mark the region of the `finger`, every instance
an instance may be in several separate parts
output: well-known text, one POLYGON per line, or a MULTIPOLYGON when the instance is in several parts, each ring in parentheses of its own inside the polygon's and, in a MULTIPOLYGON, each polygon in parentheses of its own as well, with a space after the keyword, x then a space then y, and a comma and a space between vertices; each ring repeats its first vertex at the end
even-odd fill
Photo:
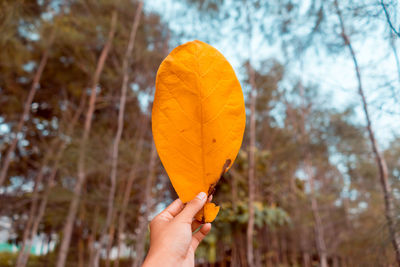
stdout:
POLYGON ((201 227, 199 231, 194 234, 193 234, 191 242, 191 246, 193 250, 194 251, 195 251, 200 243, 204 238, 210 231, 211 229, 211 225, 210 223, 206 223, 201 227))
POLYGON ((195 220, 194 220, 191 225, 192 232, 193 232, 197 229, 202 225, 199 221, 195 220))
POLYGON ((178 198, 170 204, 167 208, 162 211, 159 215, 168 217, 172 219, 173 218, 178 214, 181 212, 184 207, 184 205, 180 199, 178 198))
POLYGON ((203 192, 200 192, 196 197, 186 204, 185 208, 182 210, 180 214, 176 216, 177 219, 191 224, 194 216, 204 205, 207 199, 207 194, 203 192))
POLYGON ((207 200, 207 202, 211 202, 213 198, 213 195, 210 195, 207 200))

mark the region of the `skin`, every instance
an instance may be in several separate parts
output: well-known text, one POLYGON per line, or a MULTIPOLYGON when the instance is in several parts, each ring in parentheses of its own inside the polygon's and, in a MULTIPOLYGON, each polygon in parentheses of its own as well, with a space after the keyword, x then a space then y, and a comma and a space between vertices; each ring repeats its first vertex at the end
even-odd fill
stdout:
POLYGON ((147 256, 142 266, 143 267, 161 266, 166 267, 172 266, 176 267, 181 266, 183 267, 194 266, 195 262, 195 252, 198 246, 211 229, 211 224, 209 223, 202 225, 194 219, 195 214, 203 207, 207 200, 207 193, 201 192, 192 200, 185 205, 178 198, 150 222, 150 248, 147 256), (201 227, 196 233, 192 232, 201 227))

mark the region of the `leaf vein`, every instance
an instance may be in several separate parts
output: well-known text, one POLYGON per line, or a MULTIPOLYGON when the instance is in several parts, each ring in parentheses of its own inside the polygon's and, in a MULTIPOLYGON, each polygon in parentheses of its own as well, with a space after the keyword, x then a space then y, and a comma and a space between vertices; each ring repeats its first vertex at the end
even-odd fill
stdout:
POLYGON ((233 93, 233 90, 231 90, 228 97, 226 102, 222 108, 221 108, 216 115, 207 121, 203 123, 204 125, 211 122, 220 116, 220 115, 224 110, 225 108, 228 104, 230 100, 233 93))
POLYGON ((220 82, 225 81, 229 81, 229 79, 219 79, 216 84, 212 89, 210 93, 205 97, 201 100, 203 102, 207 100, 216 90, 220 84, 220 82))
POLYGON ((165 111, 160 108, 157 109, 160 110, 161 114, 163 114, 172 124, 178 134, 179 135, 186 141, 191 144, 195 146, 200 147, 200 145, 194 143, 188 139, 179 131, 178 130, 173 120, 169 117, 165 111))

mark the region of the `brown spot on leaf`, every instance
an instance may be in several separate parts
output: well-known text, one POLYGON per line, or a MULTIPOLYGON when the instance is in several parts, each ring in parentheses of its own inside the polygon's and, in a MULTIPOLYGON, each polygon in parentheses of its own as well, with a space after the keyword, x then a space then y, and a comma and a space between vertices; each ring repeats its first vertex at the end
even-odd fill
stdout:
POLYGON ((223 173, 224 174, 231 163, 232 161, 229 159, 227 159, 223 166, 222 171, 222 172, 219 179, 214 183, 210 185, 208 192, 208 196, 209 196, 215 193, 215 188, 220 179, 223 177, 223 173))
POLYGON ((225 173, 227 168, 228 168, 231 163, 231 159, 227 159, 224 165, 223 164, 222 173, 221 175, 225 173))
POLYGON ((215 143, 216 141, 215 137, 214 139, 213 137, 212 142, 215 143))
POLYGON ((213 195, 215 191, 215 187, 217 183, 213 183, 215 184, 210 185, 208 192, 208 196, 212 195, 212 193, 213 195))

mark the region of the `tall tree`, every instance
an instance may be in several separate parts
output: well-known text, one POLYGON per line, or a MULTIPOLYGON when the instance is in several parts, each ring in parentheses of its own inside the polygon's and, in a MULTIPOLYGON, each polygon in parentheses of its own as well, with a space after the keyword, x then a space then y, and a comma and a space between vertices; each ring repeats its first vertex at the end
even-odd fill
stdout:
POLYGON ((56 266, 59 267, 64 267, 66 260, 69 248, 73 227, 79 204, 81 191, 86 178, 85 165, 86 145, 89 137, 93 114, 94 113, 97 91, 96 91, 102 71, 110 49, 114 36, 116 28, 118 14, 115 9, 112 14, 110 29, 108 35, 107 40, 103 48, 98 60, 91 87, 91 92, 88 110, 86 114, 85 124, 80 145, 78 163, 77 180, 74 189, 74 194, 69 209, 66 221, 63 230, 63 234, 56 266))
POLYGON ((248 265, 251 266, 254 264, 254 251, 253 246, 254 224, 254 216, 255 186, 255 170, 256 136, 256 120, 255 116, 256 96, 256 86, 254 78, 254 72, 253 68, 249 62, 248 67, 248 71, 251 91, 250 92, 250 132, 249 134, 250 138, 248 150, 249 159, 248 176, 248 185, 249 189, 248 198, 248 205, 249 217, 247 229, 247 255, 248 265))
POLYGON ((51 47, 54 41, 56 33, 56 30, 53 26, 53 28, 44 51, 37 69, 33 78, 32 84, 30 88, 29 93, 26 100, 25 100, 23 112, 15 129, 15 132, 11 141, 11 143, 4 157, 0 172, 0 187, 3 186, 6 179, 9 166, 14 152, 16 148, 17 144, 19 140, 19 135, 25 123, 29 118, 31 107, 32 102, 37 91, 40 87, 40 80, 48 59, 51 47))
POLYGON ((142 264, 144 257, 146 238, 147 233, 146 229, 149 222, 149 216, 151 212, 152 206, 152 189, 154 180, 156 173, 156 169, 157 151, 153 142, 151 146, 150 158, 148 168, 148 175, 146 179, 145 187, 144 192, 144 199, 143 203, 145 207, 143 213, 139 219, 139 225, 137 230, 136 243, 135 250, 137 255, 132 263, 132 267, 138 267, 142 264))
POLYGON ((28 256, 29 256, 31 246, 31 242, 33 241, 34 236, 31 235, 32 226, 37 215, 39 198, 40 190, 40 186, 42 185, 43 179, 51 157, 53 157, 55 148, 59 143, 53 141, 59 141, 54 139, 46 153, 44 157, 39 171, 35 178, 30 208, 27 221, 24 230, 22 240, 22 244, 17 258, 16 267, 22 267, 26 266, 28 256))
POLYGON ((361 99, 363 109, 367 125, 366 126, 373 152, 379 172, 379 179, 383 190, 385 207, 385 215, 393 247, 396 254, 397 263, 400 267, 400 231, 396 228, 397 222, 393 198, 389 181, 387 164, 383 155, 381 152, 376 139, 375 134, 372 128, 372 124, 362 82, 361 73, 357 57, 352 45, 350 37, 347 33, 346 28, 341 10, 339 6, 338 0, 334 0, 334 4, 336 9, 336 13, 339 20, 341 32, 341 37, 345 45, 349 51, 353 62, 358 84, 358 93, 361 99))
POLYGON ((118 158, 119 146, 122 134, 123 129, 124 119, 126 100, 129 78, 129 69, 131 58, 132 53, 134 46, 136 34, 139 24, 143 6, 143 2, 139 1, 136 8, 136 12, 133 21, 125 56, 123 62, 123 79, 122 83, 120 100, 119 104, 118 121, 117 131, 113 142, 111 160, 112 162, 110 178, 111 186, 108 198, 107 209, 106 221, 101 234, 100 247, 96 249, 93 266, 99 266, 100 252, 103 246, 107 247, 107 231, 111 224, 114 219, 114 202, 115 194, 117 183, 117 176, 118 158))
POLYGON ((249 77, 250 93, 250 130, 249 137, 248 156, 249 160, 248 171, 248 209, 249 219, 248 219, 246 235, 247 239, 247 260, 248 266, 254 266, 254 249, 253 244, 255 212, 254 208, 255 196, 255 176, 256 164, 255 160, 256 148, 256 92, 255 75, 254 70, 252 64, 252 49, 251 44, 252 38, 253 24, 251 16, 251 9, 253 2, 251 1, 246 1, 246 17, 248 29, 247 29, 250 43, 248 51, 248 61, 247 72, 249 77))
MULTIPOLYGON (((39 192, 38 190, 41 180, 37 179, 35 183, 30 211, 27 223, 24 230, 24 234, 20 251, 19 252, 16 265, 18 267, 24 267, 28 264, 29 254, 32 246, 33 240, 37 233, 39 225, 43 218, 46 209, 51 188, 54 186, 56 174, 59 168, 59 164, 64 152, 68 145, 67 139, 56 139, 54 146, 57 146, 57 152, 54 158, 54 162, 47 180, 44 186, 44 192, 41 193, 41 202, 37 195, 39 192)), ((83 111, 86 98, 86 94, 82 94, 80 103, 71 120, 65 132, 65 136, 71 136, 77 122, 83 111)), ((38 176, 43 176, 45 171, 41 169, 38 174, 38 176)), ((52 149, 48 156, 54 156, 54 152, 52 149)))
POLYGON ((328 267, 327 254, 327 250, 324 236, 323 223, 320 214, 320 210, 317 198, 316 199, 315 180, 315 172, 313 168, 310 152, 308 147, 306 143, 304 143, 304 139, 306 138, 305 127, 306 120, 304 115, 305 111, 302 111, 302 118, 301 133, 303 141, 304 149, 304 160, 305 170, 309 182, 310 190, 310 195, 311 209, 313 214, 314 220, 314 224, 315 236, 318 254, 320 259, 320 267, 328 267))
POLYGON ((140 166, 140 157, 142 154, 144 143, 144 137, 147 127, 146 127, 148 115, 144 114, 143 113, 141 121, 141 125, 144 125, 139 129, 138 140, 136 141, 135 152, 133 158, 133 164, 128 176, 126 183, 124 186, 124 191, 120 211, 118 218, 117 239, 117 259, 114 264, 114 267, 119 267, 119 260, 123 242, 125 241, 126 214, 134 181, 137 179, 139 164, 140 166))

